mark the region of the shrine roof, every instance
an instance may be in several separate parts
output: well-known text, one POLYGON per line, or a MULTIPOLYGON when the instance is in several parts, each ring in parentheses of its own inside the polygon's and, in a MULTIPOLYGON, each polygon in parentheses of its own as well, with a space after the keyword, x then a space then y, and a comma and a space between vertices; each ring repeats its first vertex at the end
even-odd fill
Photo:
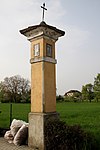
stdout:
POLYGON ((34 30, 40 27, 46 27, 50 29, 55 31, 63 36, 64 36, 65 32, 59 29, 58 29, 55 27, 47 24, 43 21, 38 25, 30 26, 27 28, 20 30, 20 33, 23 34, 24 34, 31 31, 32 30, 34 30))

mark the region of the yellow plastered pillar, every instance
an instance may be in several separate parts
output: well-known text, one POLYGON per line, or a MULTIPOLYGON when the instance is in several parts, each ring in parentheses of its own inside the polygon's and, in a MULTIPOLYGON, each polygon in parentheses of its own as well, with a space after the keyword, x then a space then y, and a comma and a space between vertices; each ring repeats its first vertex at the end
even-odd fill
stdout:
POLYGON ((56 81, 55 66, 55 62, 53 62, 54 59, 55 61, 55 42, 51 40, 47 39, 43 37, 41 37, 41 38, 33 40, 31 40, 31 60, 35 60, 31 63, 31 112, 55 112, 56 110, 56 81), (52 48, 52 56, 48 58, 46 52, 46 46, 47 42, 52 48), (35 57, 34 54, 34 45, 37 45, 35 44, 39 44, 39 56, 35 57), (49 61, 51 60, 52 58, 52 61, 49 61))

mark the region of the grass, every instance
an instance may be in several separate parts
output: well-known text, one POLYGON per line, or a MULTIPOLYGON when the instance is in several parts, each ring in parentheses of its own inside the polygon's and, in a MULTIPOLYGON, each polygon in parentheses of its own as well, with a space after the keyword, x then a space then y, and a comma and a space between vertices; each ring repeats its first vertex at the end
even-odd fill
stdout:
MULTIPOLYGON (((80 124, 83 128, 91 130, 95 130, 96 127, 96 131, 99 126, 100 128, 100 103, 66 103, 62 102, 64 103, 57 103, 57 111, 58 113, 59 111, 61 120, 65 121, 66 123, 71 125, 76 124, 80 124)), ((12 117, 17 119, 21 119, 27 121, 28 121, 28 114, 30 111, 30 104, 13 104, 12 106, 12 110, 13 114, 12 117)), ((10 109, 10 104, 2 104, 1 102, 0 107, 0 111, 2 111, 2 113, 0 115, 0 128, 3 125, 7 127, 9 123, 10 109), (6 122, 5 125, 4 124, 4 122, 6 122)))
MULTIPOLYGON (((30 111, 30 104, 12 104, 12 113, 13 111, 12 116, 13 120, 15 118, 16 119, 20 119, 25 121, 28 122, 28 114, 30 111)), ((10 124, 10 104, 6 104, 0 103, 0 111, 2 111, 0 114, 0 127, 3 128, 9 128, 10 124)))
MULTIPOLYGON (((76 103, 64 102, 62 103, 57 103, 57 111, 58 113, 59 111, 61 120, 65 121, 67 124, 72 125, 78 124, 79 125, 84 129, 91 132, 99 139, 100 139, 100 103, 76 103)), ((14 104, 13 103, 12 108, 13 113, 12 118, 21 119, 25 121, 28 121, 28 114, 30 111, 30 104, 14 104)), ((0 127, 3 127, 8 128, 10 124, 9 120, 10 104, 4 104, 0 103, 0 111, 2 111, 2 113, 0 113, 0 127)))
POLYGON ((96 128, 96 131, 100 126, 100 103, 60 103, 62 104, 57 104, 57 110, 60 114, 62 120, 63 120, 68 124, 72 125, 75 124, 79 124, 85 129, 92 130, 93 132, 96 128))
POLYGON ((59 104, 58 102, 57 106, 57 110, 60 114, 60 118, 64 121, 69 125, 73 125, 77 124, 81 126, 84 130, 91 132, 96 138, 97 139, 99 144, 100 144, 100 103, 72 103, 68 102, 70 103, 63 103, 59 104))

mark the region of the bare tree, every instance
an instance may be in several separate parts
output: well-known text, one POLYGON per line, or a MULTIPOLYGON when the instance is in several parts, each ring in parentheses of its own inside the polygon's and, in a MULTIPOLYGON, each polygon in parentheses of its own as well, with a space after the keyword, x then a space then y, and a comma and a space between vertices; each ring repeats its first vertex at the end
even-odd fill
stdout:
POLYGON ((8 97, 8 98, 12 103, 12 101, 15 102, 20 102, 20 100, 24 98, 25 101, 26 96, 30 91, 30 84, 29 80, 23 78, 19 75, 15 75, 17 76, 7 77, 4 79, 5 80, 0 83, 0 87, 4 94, 4 97, 8 97))

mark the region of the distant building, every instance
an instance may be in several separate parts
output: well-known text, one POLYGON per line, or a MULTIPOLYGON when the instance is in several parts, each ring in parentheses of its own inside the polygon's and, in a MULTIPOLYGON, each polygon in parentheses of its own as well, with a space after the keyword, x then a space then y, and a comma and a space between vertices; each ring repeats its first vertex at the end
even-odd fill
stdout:
POLYGON ((80 91, 76 90, 69 90, 71 91, 66 92, 64 96, 66 97, 69 96, 67 97, 72 97, 73 96, 78 98, 79 96, 80 98, 82 93, 80 91))

